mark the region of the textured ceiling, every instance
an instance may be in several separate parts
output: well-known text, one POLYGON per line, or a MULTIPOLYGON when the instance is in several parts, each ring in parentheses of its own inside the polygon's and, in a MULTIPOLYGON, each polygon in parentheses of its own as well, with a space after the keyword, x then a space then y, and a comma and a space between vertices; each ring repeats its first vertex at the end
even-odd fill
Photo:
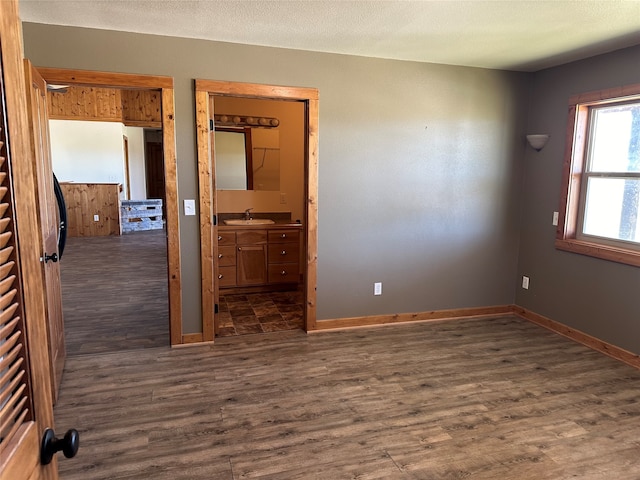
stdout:
POLYGON ((640 0, 520 0, 416 1, 261 0, 19 0, 22 21, 154 34, 373 57, 514 70, 533 71, 640 43, 640 0))

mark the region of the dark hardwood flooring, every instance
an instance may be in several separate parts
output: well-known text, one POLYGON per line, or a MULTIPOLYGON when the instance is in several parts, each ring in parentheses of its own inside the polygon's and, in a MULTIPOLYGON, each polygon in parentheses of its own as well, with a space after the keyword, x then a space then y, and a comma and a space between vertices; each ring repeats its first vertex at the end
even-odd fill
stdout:
POLYGON ((67 355, 133 350, 169 345, 168 295, 167 288, 166 235, 163 229, 115 236, 69 238, 61 262, 62 297, 67 355))
POLYGON ((55 414, 58 433, 74 427, 80 431, 80 451, 75 459, 59 457, 62 480, 169 479, 393 479, 636 480, 640 478, 640 371, 516 317, 399 325, 306 335, 302 330, 220 338, 212 345, 172 349, 164 347, 69 357, 55 414))

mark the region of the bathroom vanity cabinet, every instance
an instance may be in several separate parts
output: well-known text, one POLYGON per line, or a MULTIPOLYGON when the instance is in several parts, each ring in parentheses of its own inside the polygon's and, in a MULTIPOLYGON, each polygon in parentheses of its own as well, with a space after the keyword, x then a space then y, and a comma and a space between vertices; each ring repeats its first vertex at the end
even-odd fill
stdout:
POLYGON ((281 283, 298 283, 299 279, 300 263, 300 228, 282 229, 277 229, 272 229, 268 231, 268 248, 267 252, 268 268, 268 283, 272 284, 281 283))
POLYGON ((219 226, 218 239, 217 275, 219 288, 264 287, 287 284, 299 284, 300 277, 301 226, 286 224, 276 224, 267 226, 251 227, 247 226, 239 227, 219 226))

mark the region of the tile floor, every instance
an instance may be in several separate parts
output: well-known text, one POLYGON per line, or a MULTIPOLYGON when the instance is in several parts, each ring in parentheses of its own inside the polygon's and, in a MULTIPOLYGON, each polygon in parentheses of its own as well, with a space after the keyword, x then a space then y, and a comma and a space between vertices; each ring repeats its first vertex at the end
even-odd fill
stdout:
POLYGON ((304 328, 303 301, 303 292, 296 291, 253 294, 243 294, 221 295, 219 301, 219 310, 220 328, 217 336, 224 337, 237 335, 261 333, 300 329, 304 328))

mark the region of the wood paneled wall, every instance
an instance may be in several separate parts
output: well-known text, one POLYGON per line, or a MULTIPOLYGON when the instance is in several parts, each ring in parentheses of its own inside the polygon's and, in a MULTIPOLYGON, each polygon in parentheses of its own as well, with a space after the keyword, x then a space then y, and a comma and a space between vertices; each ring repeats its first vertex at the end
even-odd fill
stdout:
POLYGON ((124 90, 112 88, 76 86, 68 86, 62 91, 48 91, 48 98, 49 118, 53 119, 121 122, 129 126, 161 128, 161 96, 160 91, 150 90, 124 90))
POLYGON ((161 92, 149 90, 121 90, 122 104, 122 113, 123 123, 129 126, 152 127, 161 128, 161 92))
POLYGON ((121 235, 120 206, 119 196, 121 184, 99 183, 70 183, 60 183, 67 209, 67 231, 69 237, 121 235), (100 220, 94 221, 94 215, 98 215, 100 220))
POLYGON ((76 86, 70 86, 63 91, 49 91, 47 95, 49 118, 54 119, 115 121, 122 122, 122 106, 121 91, 117 89, 76 86))

